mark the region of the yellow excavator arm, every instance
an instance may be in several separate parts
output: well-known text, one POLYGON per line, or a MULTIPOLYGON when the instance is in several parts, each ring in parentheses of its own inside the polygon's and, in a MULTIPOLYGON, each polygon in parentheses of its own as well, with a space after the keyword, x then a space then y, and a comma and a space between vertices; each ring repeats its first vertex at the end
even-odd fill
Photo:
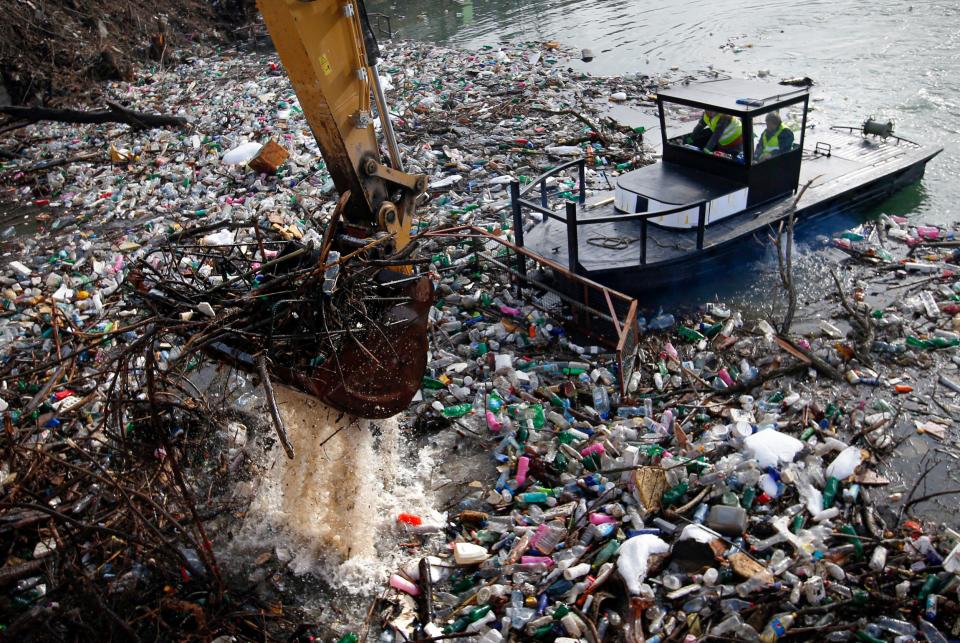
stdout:
POLYGON ((384 418, 405 409, 419 388, 426 368, 428 313, 433 301, 433 287, 428 277, 412 275, 412 266, 404 264, 407 253, 396 254, 408 246, 417 198, 427 189, 427 177, 404 172, 375 64, 380 51, 368 21, 362 0, 260 0, 256 1, 336 187, 341 195, 343 221, 331 221, 330 239, 361 246, 367 237, 388 235, 378 249, 382 267, 372 278, 383 300, 364 301, 369 323, 350 332, 351 341, 345 341, 334 357, 308 372, 297 371, 275 363, 272 368, 282 381, 345 413, 366 418, 384 418), (382 161, 374 124, 375 105, 390 158, 389 166, 382 161))
POLYGON ((381 230, 394 234, 394 250, 399 250, 408 244, 416 198, 426 190, 426 176, 404 173, 377 70, 378 45, 369 25, 362 0, 257 0, 257 4, 337 189, 342 194, 351 192, 343 215, 348 223, 365 229, 368 234, 381 230), (389 166, 382 163, 374 123, 372 103, 376 106, 390 158, 389 166))

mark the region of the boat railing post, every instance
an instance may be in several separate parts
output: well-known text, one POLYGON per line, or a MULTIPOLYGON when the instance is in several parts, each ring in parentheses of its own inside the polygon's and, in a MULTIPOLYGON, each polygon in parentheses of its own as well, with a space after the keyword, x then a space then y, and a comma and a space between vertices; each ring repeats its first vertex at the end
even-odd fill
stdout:
POLYGON ((516 246, 523 247, 523 229, 524 231, 522 212, 520 200, 520 186, 519 181, 513 180, 509 185, 514 232, 516 246))
POLYGON ((578 164, 579 180, 579 201, 580 205, 585 204, 585 194, 586 190, 585 181, 585 167, 586 159, 581 158, 578 164))
POLYGON ((542 208, 547 208, 547 194, 546 179, 542 179, 540 183, 540 203, 542 208))
POLYGON ((702 202, 699 207, 697 233, 697 242, 696 246, 697 250, 703 250, 704 244, 704 237, 706 217, 706 202, 702 202))
MULTIPOLYGON (((515 245, 520 249, 524 248, 524 226, 522 212, 522 207, 520 201, 520 182, 515 180, 510 182, 510 191, 515 245)), ((517 270, 520 275, 526 276, 525 255, 521 252, 517 251, 517 270)))
POLYGON ((648 219, 645 217, 640 219, 640 265, 646 265, 647 247, 648 219))
POLYGON ((577 212, 577 204, 569 201, 566 201, 566 217, 568 260, 569 269, 571 273, 577 274, 579 261, 578 252, 577 212))

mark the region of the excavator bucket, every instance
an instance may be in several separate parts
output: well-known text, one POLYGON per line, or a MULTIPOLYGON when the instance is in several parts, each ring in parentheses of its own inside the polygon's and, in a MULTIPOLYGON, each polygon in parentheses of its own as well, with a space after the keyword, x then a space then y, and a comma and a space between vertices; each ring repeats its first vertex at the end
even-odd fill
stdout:
POLYGON ((425 277, 414 277, 388 270, 382 270, 373 278, 385 301, 400 301, 381 307, 377 313, 379 318, 354 336, 320 366, 308 371, 275 364, 271 370, 284 383, 319 398, 325 403, 345 413, 364 418, 385 418, 405 410, 420 386, 426 368, 427 354, 427 322, 429 309, 433 301, 433 284, 425 277))
MULTIPOLYGON (((205 246, 204 239, 230 232, 242 226, 226 221, 177 232, 151 249, 130 272, 129 284, 162 318, 188 320, 176 329, 188 337, 181 359, 198 349, 215 359, 307 393, 340 412, 362 418, 385 418, 405 410, 420 386, 426 368, 428 315, 433 301, 433 284, 428 277, 402 272, 408 267, 371 250, 354 250, 333 241, 339 228, 333 220, 322 245, 282 239, 268 231, 255 242, 205 246), (201 266, 214 281, 199 288, 183 280, 182 266, 201 266), (206 311, 203 318, 192 317, 198 307, 206 311), (243 273, 239 266, 255 266, 251 272, 243 273), (264 264, 261 257, 275 255, 264 264)), ((376 243, 347 236, 346 242, 376 243)))

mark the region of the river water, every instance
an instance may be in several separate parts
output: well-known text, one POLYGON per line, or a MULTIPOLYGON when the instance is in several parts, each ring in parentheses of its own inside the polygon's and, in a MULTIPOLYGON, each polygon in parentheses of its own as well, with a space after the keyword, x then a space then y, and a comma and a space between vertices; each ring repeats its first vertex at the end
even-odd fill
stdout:
MULTIPOLYGON (((862 0, 817 0, 800 3, 775 0, 769 2, 721 0, 667 0, 663 2, 572 0, 367 0, 368 11, 390 15, 395 39, 414 39, 472 48, 508 41, 543 41, 555 39, 574 47, 590 48, 596 56, 590 63, 574 62, 573 67, 598 75, 657 74, 676 68, 692 74, 711 68, 739 77, 751 77, 765 71, 773 79, 807 76, 814 80, 811 122, 816 126, 859 125, 869 116, 894 122, 896 134, 918 141, 940 143, 946 150, 928 166, 925 179, 860 216, 864 218, 883 213, 904 215, 919 222, 945 223, 960 219, 957 203, 960 184, 952 179, 960 172, 960 74, 960 2, 940 0, 913 3, 902 0, 879 3, 862 0)), ((735 278, 697 285, 696 298, 719 297, 762 316, 774 314, 776 279, 768 279, 770 265, 759 265, 735 278)), ((822 289, 825 251, 822 243, 813 243, 817 233, 846 229, 858 221, 847 218, 819 224, 816 230, 798 230, 797 284, 812 298, 822 289)), ((676 302, 663 300, 667 306, 697 301, 676 302)))

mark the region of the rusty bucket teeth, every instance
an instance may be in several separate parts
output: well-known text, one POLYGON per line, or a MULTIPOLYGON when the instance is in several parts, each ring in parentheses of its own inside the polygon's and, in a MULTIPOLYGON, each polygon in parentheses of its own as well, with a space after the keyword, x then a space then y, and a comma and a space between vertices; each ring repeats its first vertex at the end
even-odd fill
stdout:
POLYGON ((381 307, 378 322, 356 333, 352 341, 344 342, 339 352, 310 374, 276 365, 272 369, 279 379, 348 414, 366 418, 386 418, 405 410, 420 386, 426 367, 428 346, 427 333, 428 312, 433 300, 433 286, 427 277, 411 277, 395 271, 382 270, 375 277, 379 292, 387 303, 381 307))

